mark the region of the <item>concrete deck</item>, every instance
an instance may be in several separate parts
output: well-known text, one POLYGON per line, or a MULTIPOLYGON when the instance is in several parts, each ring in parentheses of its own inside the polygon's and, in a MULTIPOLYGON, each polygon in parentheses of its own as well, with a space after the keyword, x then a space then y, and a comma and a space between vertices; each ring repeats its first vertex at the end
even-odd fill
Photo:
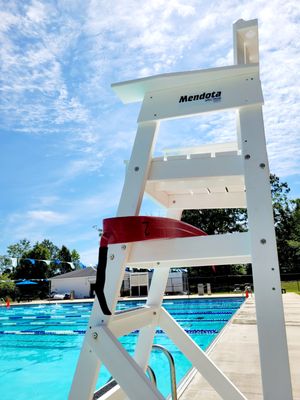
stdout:
MULTIPOLYGON (((258 343, 255 309, 255 298, 249 298, 227 326, 219 339, 210 351, 210 357, 216 364, 240 390, 245 395, 248 400, 263 400, 260 370, 258 343)), ((293 390, 293 396, 294 400, 300 400, 300 296, 293 293, 285 293, 283 297, 290 362, 293 390)), ((207 382, 202 377, 197 371, 184 390, 179 395, 180 400, 218 400, 222 399, 207 382)))

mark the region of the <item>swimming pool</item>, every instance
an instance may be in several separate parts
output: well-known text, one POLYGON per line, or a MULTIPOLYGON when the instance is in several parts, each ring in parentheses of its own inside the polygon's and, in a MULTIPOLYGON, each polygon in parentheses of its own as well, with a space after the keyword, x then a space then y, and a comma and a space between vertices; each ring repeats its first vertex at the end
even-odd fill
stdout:
MULTIPOLYGON (((16 306, 8 308, 0 307, 0 386, 1 400, 26 400, 30 398, 34 400, 65 400, 68 395, 91 309, 91 303, 75 303, 16 306)), ((220 298, 216 299, 207 299, 165 300, 163 305, 200 347, 205 350, 217 336, 221 330, 243 302, 244 298, 220 298)), ((172 354, 175 360, 177 381, 178 383, 190 368, 190 364, 158 326, 155 342, 167 348, 172 354)), ((165 355, 153 350, 151 357, 150 364, 154 370, 158 379, 158 386, 165 397, 170 390, 169 377, 161 379, 168 367, 165 355)), ((135 343, 137 339, 137 333, 133 333, 120 339, 129 353, 133 353, 135 343)), ((118 309, 125 309, 139 306, 144 303, 140 301, 127 301, 118 303, 118 309)), ((103 386, 109 379, 111 374, 103 368, 97 387, 103 386)))

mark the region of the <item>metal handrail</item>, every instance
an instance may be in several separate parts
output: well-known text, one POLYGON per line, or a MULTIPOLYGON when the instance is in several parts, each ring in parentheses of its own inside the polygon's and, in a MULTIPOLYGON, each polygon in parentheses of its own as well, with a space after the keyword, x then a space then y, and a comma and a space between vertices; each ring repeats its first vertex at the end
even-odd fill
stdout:
MULTIPOLYGON (((167 349, 160 345, 154 344, 151 349, 156 349, 162 351, 166 356, 169 362, 170 370, 171 386, 171 390, 172 400, 177 400, 177 388, 176 381, 175 364, 174 359, 171 353, 167 349)), ((99 398, 110 389, 118 384, 111 375, 106 384, 97 391, 94 394, 93 400, 95 400, 99 398)), ((146 371, 148 373, 150 381, 157 387, 157 381, 156 376, 152 368, 148 364, 146 371)))
POLYGON ((151 381, 153 382, 156 387, 157 385, 157 383, 156 376, 152 368, 148 365, 147 368, 146 372, 148 373, 150 380, 151 381))
MULTIPOLYGON (((160 345, 154 344, 152 347, 152 349, 156 349, 162 351, 166 356, 169 362, 170 370, 171 386, 171 390, 172 400, 177 400, 177 388, 176 381, 175 364, 174 359, 172 355, 167 349, 160 345)), ((147 368, 148 372, 150 371, 147 368)), ((148 368, 150 368, 149 365, 148 368)), ((156 382, 156 377, 155 380, 156 382)))

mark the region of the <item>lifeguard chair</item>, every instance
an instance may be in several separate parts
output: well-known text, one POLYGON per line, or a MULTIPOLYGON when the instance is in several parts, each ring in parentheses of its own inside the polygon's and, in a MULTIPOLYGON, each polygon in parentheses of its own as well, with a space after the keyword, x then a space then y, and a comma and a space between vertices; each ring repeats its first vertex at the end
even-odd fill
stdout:
POLYGON ((267 156, 262 111, 263 98, 259 74, 258 29, 256 20, 247 21, 239 20, 233 25, 234 41, 234 65, 197 71, 166 74, 114 84, 112 88, 124 103, 142 102, 137 132, 116 217, 104 221, 104 234, 101 242, 97 282, 97 293, 69 396, 69 400, 92 400, 101 364, 105 365, 119 384, 102 397, 108 399, 154 400, 163 399, 161 394, 145 375, 156 327, 160 326, 224 400, 240 400, 246 398, 161 306, 170 268, 209 265, 252 263, 264 400, 292 400, 292 393, 280 280, 273 220, 267 156), (235 108, 237 117, 236 142, 228 144, 220 143, 189 149, 178 155, 168 153, 161 157, 153 157, 153 151, 161 120, 183 118, 210 112, 218 112, 235 108), (207 236, 201 231, 180 222, 182 209, 248 208, 249 232, 207 236), (114 312, 126 266, 155 268, 145 307, 124 312, 114 312), (139 213, 144 191, 166 208, 168 218, 140 217, 139 213), (118 337, 140 329, 134 357, 130 356, 118 341, 118 337))

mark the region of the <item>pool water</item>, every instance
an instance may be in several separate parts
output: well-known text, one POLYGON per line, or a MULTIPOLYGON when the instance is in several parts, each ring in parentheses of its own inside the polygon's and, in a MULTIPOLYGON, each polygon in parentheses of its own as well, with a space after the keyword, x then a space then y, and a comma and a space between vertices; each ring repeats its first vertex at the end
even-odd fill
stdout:
MULTIPOLYGON (((66 400, 70 387, 92 307, 91 303, 73 303, 65 304, 56 304, 13 306, 8 309, 0 307, 0 400, 49 400, 66 400)), ((244 298, 221 298, 217 299, 205 299, 165 300, 163 306, 203 350, 207 349, 242 303, 244 298)), ((167 348, 172 354, 175 360, 177 383, 181 380, 191 367, 189 362, 163 332, 158 326, 155 342, 167 348)), ((157 377, 159 389, 165 397, 170 391, 169 373, 165 374, 169 369, 168 363, 165 357, 161 352, 154 350, 151 356, 150 365, 153 369, 157 377)), ((132 333, 120 339, 128 352, 132 355, 137 338, 137 333, 132 333)), ((125 309, 143 305, 142 301, 126 301, 118 303, 118 309, 125 309)), ((97 384, 99 388, 111 378, 109 372, 103 367, 97 384)))

